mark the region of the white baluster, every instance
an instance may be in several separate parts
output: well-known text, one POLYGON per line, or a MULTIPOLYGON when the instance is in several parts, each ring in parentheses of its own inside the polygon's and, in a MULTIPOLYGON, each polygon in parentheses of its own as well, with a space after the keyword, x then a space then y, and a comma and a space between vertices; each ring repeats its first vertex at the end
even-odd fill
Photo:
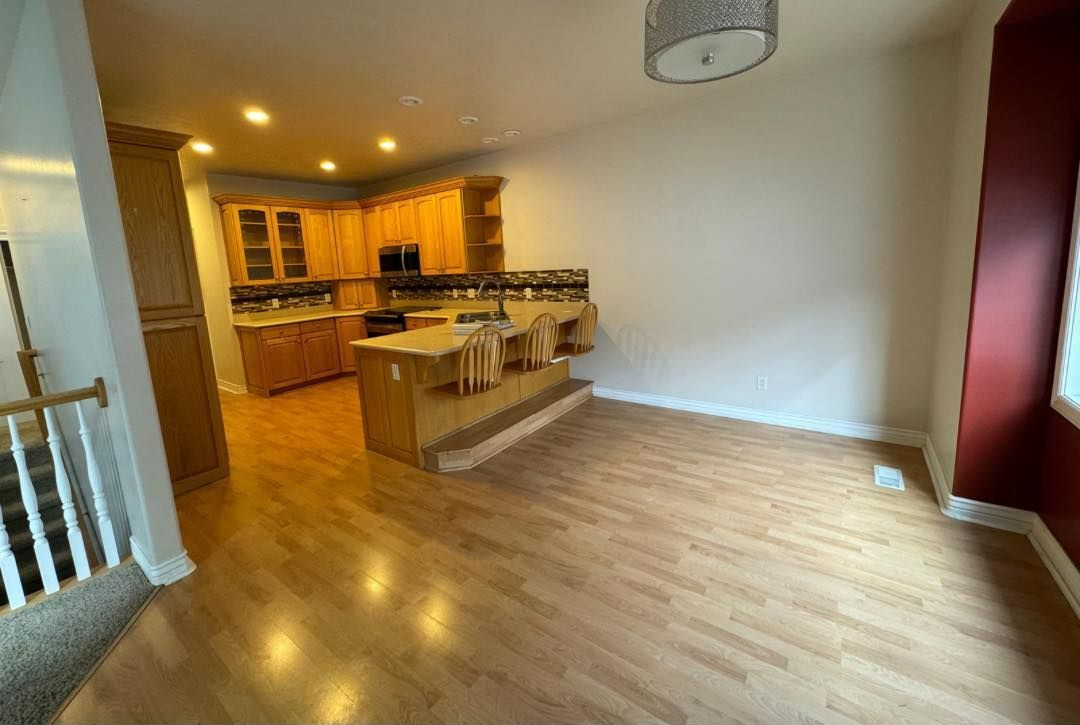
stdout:
POLYGON ((18 569, 17 563, 10 546, 10 540, 3 522, 2 510, 0 512, 0 572, 10 608, 15 609, 25 605, 25 597, 18 569))
POLYGON ((60 590, 50 546, 46 537, 45 528, 39 510, 37 496, 27 465, 25 452, 14 415, 7 416, 9 432, 11 437, 11 450, 18 470, 21 496, 27 515, 30 531, 32 535, 34 552, 45 593, 50 594, 60 590))
POLYGON ((111 568, 119 564, 119 556, 112 522, 109 514, 107 501, 104 492, 99 469, 93 448, 89 429, 82 406, 82 401, 76 401, 75 404, 79 422, 79 435, 83 444, 88 472, 88 478, 93 494, 93 501, 107 566, 111 568))
POLYGON ((50 449, 58 492, 61 500, 63 515, 66 524, 68 541, 77 577, 80 581, 90 577, 91 573, 84 540, 78 522, 78 517, 72 494, 70 481, 62 458, 61 449, 62 440, 53 408, 49 407, 44 412, 48 434, 47 441, 50 449))

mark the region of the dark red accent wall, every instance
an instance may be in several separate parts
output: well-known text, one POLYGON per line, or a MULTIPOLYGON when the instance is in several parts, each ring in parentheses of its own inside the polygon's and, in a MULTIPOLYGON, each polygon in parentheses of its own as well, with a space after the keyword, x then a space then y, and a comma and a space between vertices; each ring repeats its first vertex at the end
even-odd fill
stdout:
POLYGON ((1038 511, 1074 561, 1080 562, 1080 431, 1050 408, 1080 153, 1080 0, 1013 0, 996 29, 991 74, 983 180, 953 494, 978 500, 1038 511))

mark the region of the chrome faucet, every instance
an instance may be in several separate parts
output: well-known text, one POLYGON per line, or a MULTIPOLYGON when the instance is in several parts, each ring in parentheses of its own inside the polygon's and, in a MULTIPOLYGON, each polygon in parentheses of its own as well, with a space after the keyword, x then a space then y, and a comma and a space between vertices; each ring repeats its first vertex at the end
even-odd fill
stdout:
POLYGON ((483 280, 479 286, 477 293, 477 298, 482 299, 484 288, 490 282, 494 284, 497 288, 498 294, 498 311, 500 320, 506 316, 504 308, 504 300, 502 288, 500 282, 495 280, 483 280))

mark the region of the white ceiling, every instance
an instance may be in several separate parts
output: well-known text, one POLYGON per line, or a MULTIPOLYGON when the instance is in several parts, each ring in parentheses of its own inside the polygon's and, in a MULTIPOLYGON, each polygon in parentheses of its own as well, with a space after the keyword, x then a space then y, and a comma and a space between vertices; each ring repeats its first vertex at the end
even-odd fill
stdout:
POLYGON ((358 185, 522 143, 765 78, 949 36, 961 28, 976 0, 781 0, 780 50, 766 64, 738 78, 693 86, 670 86, 647 79, 641 68, 645 0, 85 0, 105 115, 112 120, 192 134, 214 145, 215 153, 204 159, 207 171, 358 185), (262 106, 272 117, 267 127, 255 127, 241 116, 245 106, 262 106), (509 128, 521 129, 522 137, 484 146, 479 140, 509 128), (379 151, 375 141, 386 134, 400 143, 394 155, 379 151), (426 103, 412 110, 399 105, 397 97, 408 94, 422 97, 426 103), (327 175, 316 166, 324 157, 336 161, 339 171, 327 175), (478 115, 480 124, 465 128, 455 121, 461 115, 478 115))

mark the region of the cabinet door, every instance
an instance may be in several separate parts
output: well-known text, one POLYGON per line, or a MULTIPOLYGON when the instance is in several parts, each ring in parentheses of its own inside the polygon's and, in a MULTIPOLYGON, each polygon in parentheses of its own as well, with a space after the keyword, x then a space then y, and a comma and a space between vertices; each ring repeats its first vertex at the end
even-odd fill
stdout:
POLYGON ((172 150, 112 142, 110 151, 137 304, 143 320, 200 315, 203 311, 190 224, 177 153, 172 150))
POLYGON ((369 276, 374 277, 379 276, 379 249, 382 245, 383 241, 380 211, 378 207, 370 207, 362 210, 364 236, 368 262, 369 276))
POLYGON ((308 334, 302 336, 304 367, 307 381, 314 380, 338 374, 340 370, 340 352, 338 348, 335 330, 331 329, 326 331, 308 334))
POLYGON ((228 456, 207 326, 205 318, 199 316, 165 321, 152 321, 142 324, 144 341, 170 476, 175 491, 179 493, 225 477, 228 473, 228 456))
POLYGON ((343 280, 332 285, 332 290, 335 309, 342 310, 354 310, 361 308, 360 291, 360 287, 361 281, 355 280, 343 280))
POLYGON ((342 317, 336 319, 338 344, 341 370, 345 372, 352 372, 356 370, 354 350, 349 343, 354 340, 361 340, 367 338, 366 320, 362 317, 342 317))
POLYGON ((350 279, 367 278, 369 274, 369 262, 366 249, 362 215, 360 209, 347 209, 343 210, 334 210, 332 214, 334 223, 337 250, 338 274, 339 279, 350 279))
POLYGON ((302 383, 306 381, 303 350, 300 336, 293 336, 263 341, 264 366, 267 378, 266 383, 269 390, 273 390, 302 383))
POLYGON ((330 280, 338 278, 337 263, 337 252, 332 211, 323 209, 303 209, 303 223, 302 228, 306 235, 307 252, 311 280, 330 280))
POLYGON ((399 239, 400 243, 404 244, 416 242, 416 229, 415 206, 413 199, 409 199, 395 203, 398 221, 399 239))
POLYGON ((367 309, 377 307, 378 305, 376 285, 373 281, 368 280, 366 281, 361 281, 357 283, 360 300, 360 307, 367 309))
POLYGON ((392 204, 379 205, 379 214, 382 230, 382 245, 396 244, 401 240, 398 218, 398 214, 396 205, 392 204))
POLYGON ((460 189, 447 192, 443 192, 436 195, 438 206, 443 258, 443 272, 449 274, 466 272, 466 260, 464 234, 464 224, 460 189))
POLYGON ((443 266, 443 260, 441 231, 439 222, 437 198, 432 194, 415 199, 416 235, 420 250, 421 273, 426 275, 442 274, 443 266))
POLYGON ((279 261, 279 281, 286 282, 310 281, 310 276, 303 220, 303 208, 271 207, 271 214, 273 222, 272 231, 276 242, 275 247, 279 261))
POLYGON ((242 262, 241 269, 244 284, 263 284, 276 282, 280 275, 277 257, 273 250, 274 244, 269 206, 229 205, 226 210, 242 262))

